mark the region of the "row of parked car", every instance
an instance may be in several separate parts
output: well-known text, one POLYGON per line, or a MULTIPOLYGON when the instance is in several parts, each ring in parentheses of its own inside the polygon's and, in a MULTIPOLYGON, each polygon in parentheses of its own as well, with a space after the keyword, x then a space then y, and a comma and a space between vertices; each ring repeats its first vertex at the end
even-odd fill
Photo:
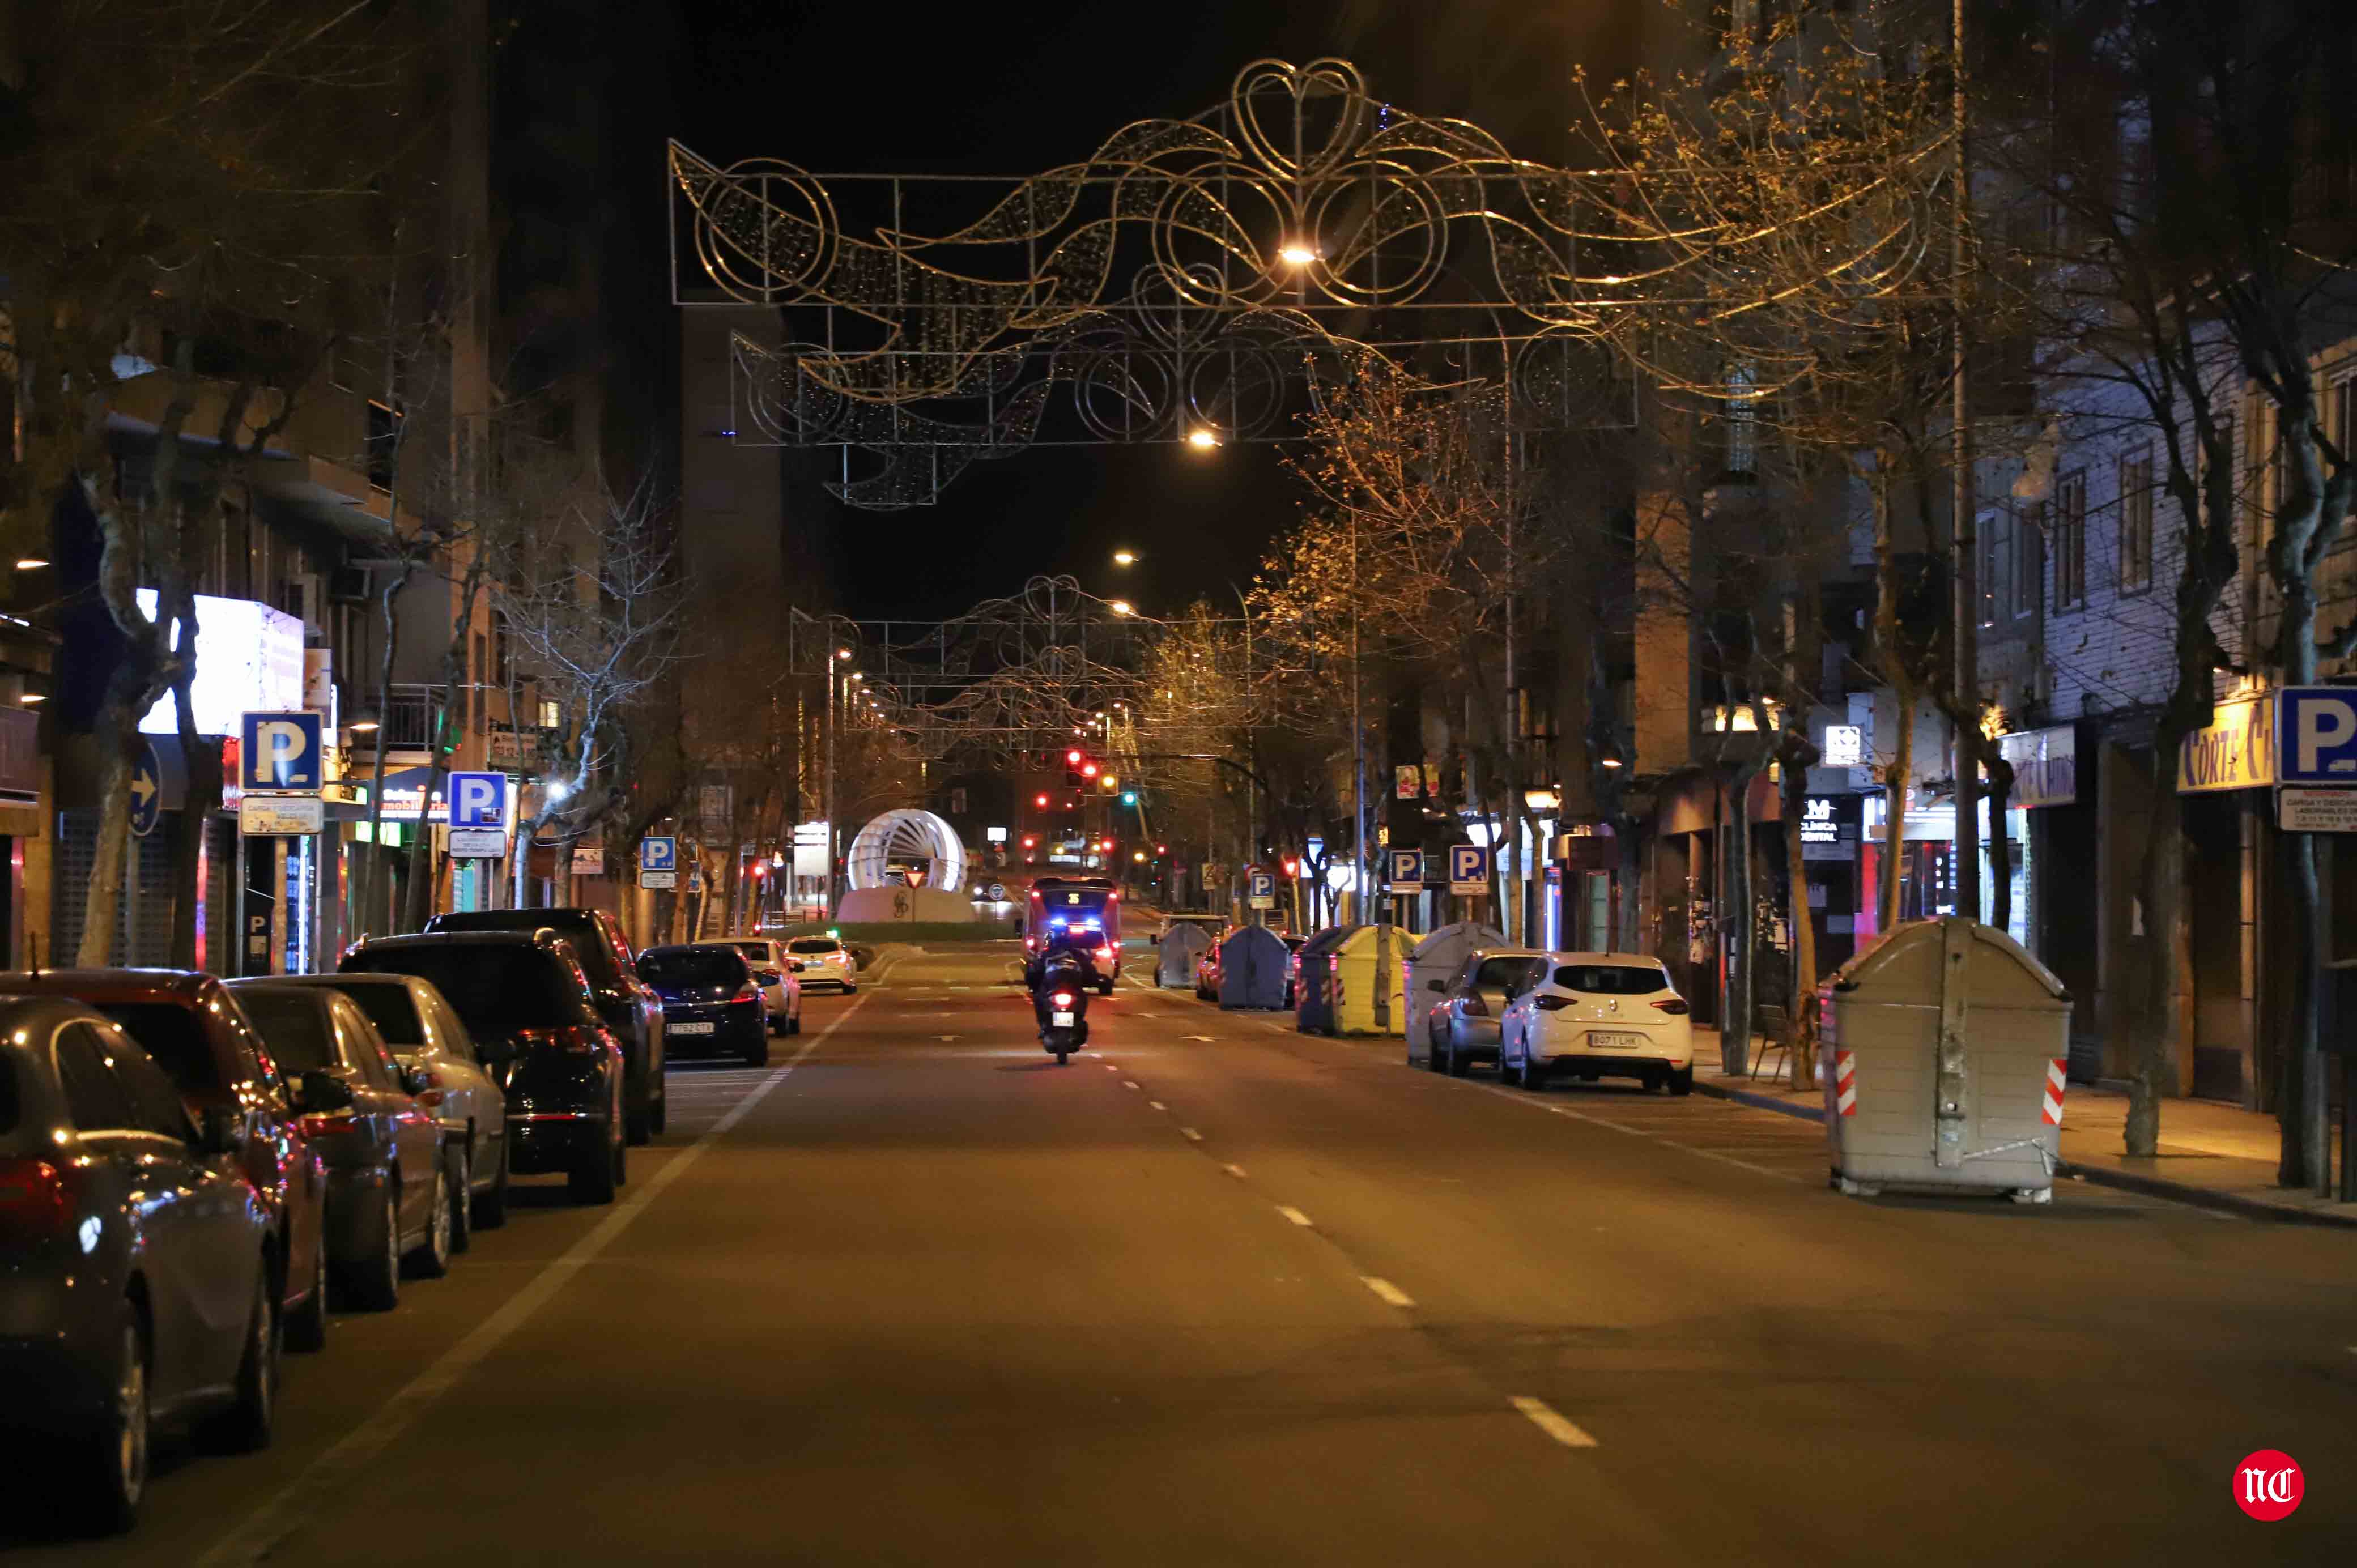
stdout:
POLYGON ((627 1149, 664 1128, 668 1057, 699 1050, 764 1063, 770 1032, 798 1032, 804 983, 856 990, 856 961, 833 938, 743 938, 633 952, 611 915, 586 908, 437 915, 423 934, 367 940, 346 951, 336 974, 228 980, 178 970, 61 970, 0 973, 0 1429, 37 1443, 84 1525, 103 1532, 129 1527, 145 1491, 151 1435, 184 1425, 221 1448, 257 1449, 273 1436, 282 1353, 324 1348, 329 1306, 387 1310, 408 1279, 439 1277, 478 1232, 505 1223, 511 1176, 556 1172, 577 1203, 609 1204, 627 1177, 627 1149))

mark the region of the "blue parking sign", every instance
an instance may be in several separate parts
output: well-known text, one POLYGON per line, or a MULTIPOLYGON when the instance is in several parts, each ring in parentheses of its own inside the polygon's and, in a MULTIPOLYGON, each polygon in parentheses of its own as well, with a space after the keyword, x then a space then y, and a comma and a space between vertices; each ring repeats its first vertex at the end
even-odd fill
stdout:
POLYGON ((2335 784, 2357 786, 2357 687, 2298 687, 2280 690, 2276 726, 2276 781, 2279 784, 2335 784))
POLYGON ((1473 897, 1490 891, 1491 873, 1491 851, 1486 845, 1457 844, 1449 848, 1449 869, 1452 893, 1473 897))
POLYGON ((640 851, 640 866, 642 871, 668 872, 676 870, 676 838, 673 836, 649 836, 642 839, 640 851))
POLYGON ((255 792, 318 793, 323 781, 322 715, 315 712, 246 712, 241 717, 240 782, 243 789, 255 792))
POLYGON ((448 779, 449 825, 454 829, 503 828, 506 824, 507 776, 497 772, 453 772, 448 779))
POLYGON ((1395 889, 1421 887, 1424 876, 1424 854, 1420 849, 1394 849, 1389 851, 1389 882, 1395 889))

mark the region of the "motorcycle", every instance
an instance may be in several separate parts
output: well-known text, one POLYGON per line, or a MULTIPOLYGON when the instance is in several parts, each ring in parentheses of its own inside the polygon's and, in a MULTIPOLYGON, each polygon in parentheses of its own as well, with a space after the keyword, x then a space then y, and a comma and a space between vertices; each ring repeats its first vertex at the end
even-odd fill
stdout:
POLYGON ((1040 1039, 1044 1048, 1055 1056, 1059 1065, 1067 1065, 1071 1052, 1086 1044, 1088 1037, 1086 990, 1077 965, 1058 964, 1044 971, 1036 997, 1041 1024, 1040 1039))

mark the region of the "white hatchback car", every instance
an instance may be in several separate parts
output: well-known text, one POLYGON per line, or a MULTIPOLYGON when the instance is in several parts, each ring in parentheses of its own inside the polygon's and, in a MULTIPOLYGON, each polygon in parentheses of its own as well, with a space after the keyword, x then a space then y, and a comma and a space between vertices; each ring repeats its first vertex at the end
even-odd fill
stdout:
POLYGON ((1693 1084, 1693 1056, 1689 1010, 1660 961, 1630 953, 1549 952, 1508 1002, 1501 1024, 1501 1072, 1507 1081, 1536 1090, 1551 1074, 1567 1074, 1591 1081, 1607 1076, 1637 1078, 1647 1090, 1666 1086, 1673 1095, 1689 1094, 1693 1084))
POLYGON ((800 1032, 802 1016, 802 985, 796 964, 788 956, 784 940, 738 934, 720 939, 721 944, 736 949, 746 957, 763 993, 766 1016, 772 1033, 791 1036, 800 1032))
POLYGON ((857 960, 837 938, 821 935, 789 937, 784 944, 791 966, 802 989, 834 987, 847 993, 856 992, 857 960))

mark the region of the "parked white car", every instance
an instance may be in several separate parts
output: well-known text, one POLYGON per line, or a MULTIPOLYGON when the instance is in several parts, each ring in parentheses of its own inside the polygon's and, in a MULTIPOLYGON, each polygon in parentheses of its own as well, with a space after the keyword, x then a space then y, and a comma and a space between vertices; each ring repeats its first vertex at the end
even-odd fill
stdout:
POLYGON ((789 937, 785 943, 786 954, 802 988, 831 987, 848 993, 856 992, 857 960, 837 938, 822 935, 789 937))
POLYGON ((795 961, 789 957, 784 939, 743 935, 722 938, 721 942, 742 952, 751 965, 764 997, 766 1015, 772 1033, 791 1036, 800 1032, 802 1021, 802 983, 795 961))
POLYGON ((1591 1081, 1607 1076, 1636 1078, 1649 1090, 1666 1086, 1674 1096, 1690 1093, 1693 1083, 1693 1056, 1689 1009, 1659 961, 1632 954, 1551 951, 1508 1000, 1501 1025, 1501 1071, 1508 1082, 1536 1090, 1550 1075, 1571 1075, 1591 1081))
POLYGON ((404 1067, 423 1073, 425 1082, 415 1097, 420 1107, 431 1110, 442 1126, 447 1147, 463 1151, 472 1228, 492 1229, 505 1222, 509 1169, 504 1089, 479 1059, 468 1032, 440 991, 429 980, 396 973, 340 973, 337 974, 272 977, 272 985, 318 986, 343 992, 360 1007, 404 1067))

